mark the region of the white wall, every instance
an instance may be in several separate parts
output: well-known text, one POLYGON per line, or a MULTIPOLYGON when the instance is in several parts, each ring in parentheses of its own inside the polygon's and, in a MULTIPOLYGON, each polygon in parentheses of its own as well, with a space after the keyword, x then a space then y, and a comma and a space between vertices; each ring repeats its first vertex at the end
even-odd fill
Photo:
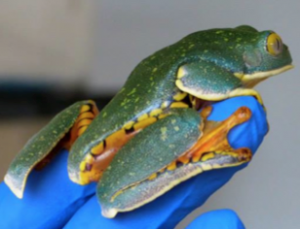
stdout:
POLYGON ((43 0, 16 0, 12 1, 1 1, 0 4, 0 78, 1 82, 11 80, 48 82, 71 86, 78 83, 82 77, 89 74, 91 59, 93 19, 93 0, 53 0, 49 1, 43 0))

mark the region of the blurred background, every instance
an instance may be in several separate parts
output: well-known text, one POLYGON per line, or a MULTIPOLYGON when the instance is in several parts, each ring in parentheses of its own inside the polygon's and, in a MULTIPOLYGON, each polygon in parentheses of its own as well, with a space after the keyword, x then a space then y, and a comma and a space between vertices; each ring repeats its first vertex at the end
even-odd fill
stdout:
POLYGON ((89 98, 96 100, 100 108, 104 106, 123 84, 130 73, 137 63, 155 51, 180 39, 191 32, 218 27, 235 27, 242 24, 249 24, 260 30, 272 29, 278 33, 289 46, 294 60, 295 69, 262 83, 257 88, 261 93, 268 111, 268 119, 271 127, 269 133, 252 162, 247 168, 239 173, 226 185, 208 200, 206 204, 194 212, 176 228, 183 228, 195 216, 210 209, 229 208, 236 210, 248 228, 299 228, 298 224, 300 200, 299 196, 300 182, 298 177, 300 156, 298 149, 300 123, 298 119, 300 115, 298 98, 300 97, 298 68, 300 59, 300 29, 297 25, 300 20, 300 0, 289 0, 281 1, 263 0, 241 1, 236 0, 218 1, 197 0, 149 1, 132 0, 128 1, 90 0, 34 0, 28 1, 16 0, 14 1, 1 1, 0 6, 0 173, 2 178, 15 154, 20 150, 29 137, 47 123, 54 114, 76 101, 89 98))

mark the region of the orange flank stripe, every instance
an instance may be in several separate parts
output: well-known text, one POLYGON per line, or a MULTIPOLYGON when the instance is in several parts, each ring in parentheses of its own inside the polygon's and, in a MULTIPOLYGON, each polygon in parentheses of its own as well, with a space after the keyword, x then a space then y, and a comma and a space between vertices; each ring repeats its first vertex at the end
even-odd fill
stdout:
POLYGON ((171 171, 176 169, 176 161, 174 161, 167 167, 168 168, 166 169, 171 171))
POLYGON ((151 180, 155 179, 157 177, 157 173, 153 173, 152 175, 149 175, 151 176, 147 179, 151 180))
MULTIPOLYGON (((93 182, 94 181, 98 181, 101 177, 104 170, 108 167, 115 155, 119 150, 121 148, 132 138, 143 129, 157 121, 157 118, 153 117, 148 117, 134 124, 133 125, 133 131, 128 132, 128 131, 125 127, 117 131, 109 136, 102 142, 91 149, 91 154, 86 156, 85 161, 90 165, 90 169, 80 172, 80 176, 81 178, 82 184, 86 184, 85 181, 93 182), (94 158, 94 162, 88 161, 87 157, 92 157, 94 158)), ((154 179, 154 174, 153 177, 154 179)))
POLYGON ((178 158, 178 161, 184 164, 187 164, 189 162, 189 158, 188 158, 185 156, 180 156, 182 157, 178 158))
POLYGON ((80 136, 85 132, 88 126, 84 126, 82 127, 78 130, 78 131, 77 135, 80 136))
POLYGON ((93 147, 91 151, 94 155, 98 155, 101 154, 104 148, 103 146, 104 146, 103 140, 102 142, 97 145, 98 146, 93 147))
POLYGON ((188 106, 188 104, 181 102, 173 102, 170 107, 173 108, 187 108, 188 106))
POLYGON ((84 119, 80 121, 79 122, 77 125, 78 129, 79 128, 83 126, 87 126, 94 120, 88 119, 84 119))
POLYGON ((87 128, 91 123, 95 117, 99 112, 94 102, 90 101, 89 104, 83 105, 80 109, 80 113, 78 116, 74 125, 70 131, 70 136, 71 136, 69 141, 66 145, 66 149, 70 149, 73 144, 77 139, 80 136, 85 132, 87 128))
POLYGON ((152 124, 158 120, 154 117, 150 117, 150 118, 145 119, 135 124, 134 127, 135 130, 139 130, 143 129, 148 126, 152 124))
POLYGON ((85 112, 90 110, 90 106, 88 105, 83 105, 80 110, 81 113, 85 112))
POLYGON ((96 116, 91 112, 83 112, 85 113, 81 113, 78 118, 77 120, 88 119, 92 119, 96 116))

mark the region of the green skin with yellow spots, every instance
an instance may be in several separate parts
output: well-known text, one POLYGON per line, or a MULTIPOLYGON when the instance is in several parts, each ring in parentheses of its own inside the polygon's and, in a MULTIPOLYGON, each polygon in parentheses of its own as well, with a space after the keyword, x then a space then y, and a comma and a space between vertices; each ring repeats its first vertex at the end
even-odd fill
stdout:
MULTIPOLYGON (((236 28, 216 29, 196 32, 187 36, 176 43, 156 52, 139 63, 130 75, 124 86, 111 101, 92 122, 87 129, 75 142, 71 147, 68 165, 69 177, 76 182, 80 180, 80 163, 91 153, 91 149, 122 128, 130 121, 138 122, 138 118, 159 108, 168 116, 157 121, 140 132, 119 151, 99 182, 97 194, 102 208, 102 214, 107 217, 114 217, 118 211, 128 211, 145 204, 166 191, 181 181, 188 178, 186 174, 190 173, 194 175, 214 166, 221 165, 233 166, 242 162, 230 154, 222 154, 216 153, 214 158, 205 162, 201 162, 191 171, 178 169, 173 173, 162 174, 159 179, 151 181, 143 181, 150 175, 173 161, 193 145, 202 134, 199 127, 203 124, 198 113, 192 105, 187 108, 171 108, 170 104, 176 102, 174 97, 181 92, 205 101, 216 101, 240 95, 253 95, 262 103, 260 96, 252 87, 262 80, 291 68, 292 60, 287 46, 283 44, 280 38, 270 39, 274 31, 264 31, 260 32, 249 26, 241 26, 236 28), (144 197, 145 192, 150 195, 144 197)), ((80 111, 76 104, 61 113, 68 114, 66 118, 60 114, 43 130, 34 137, 35 141, 30 141, 16 158, 9 169, 5 181, 18 196, 22 197, 27 176, 31 169, 43 158, 37 157, 26 164, 23 159, 39 153, 32 148, 33 144, 40 149, 44 158, 75 121, 80 111), (46 136, 49 141, 49 146, 38 140, 42 136, 46 136), (24 176, 18 176, 18 171, 23 171, 24 176), (15 180, 18 184, 14 187, 15 180)))
POLYGON ((172 110, 169 116, 153 124, 144 130, 131 141, 128 142, 117 154, 98 185, 98 190, 97 194, 101 204, 102 210, 102 214, 106 216, 110 215, 111 208, 123 209, 138 203, 139 201, 135 192, 139 190, 139 193, 148 193, 147 189, 138 187, 133 190, 129 188, 130 197, 123 195, 129 192, 124 191, 123 194, 118 196, 112 204, 110 201, 112 196, 122 189, 136 183, 147 180, 150 175, 158 171, 177 158, 184 152, 194 145, 201 134, 199 127, 201 119, 197 111, 189 108, 185 109, 176 108, 172 110), (136 152, 140 152, 138 158, 136 152), (173 152, 171 153, 161 153, 163 152, 173 152), (134 162, 137 166, 132 166, 134 162), (152 160, 144 160, 150 158, 152 160))
POLYGON ((191 76, 185 81, 189 88, 197 87, 197 89, 206 90, 201 94, 205 95, 205 100, 210 100, 208 96, 214 97, 215 94, 227 95, 235 89, 244 87, 242 80, 234 76, 234 73, 238 73, 249 74, 257 72, 264 72, 276 69, 289 65, 292 61, 287 47, 284 44, 284 49, 279 56, 274 57, 269 54, 266 49, 266 40, 271 31, 260 32, 249 26, 242 26, 232 29, 215 29, 197 32, 191 34, 174 44, 156 52, 139 63, 130 75, 124 86, 108 105, 102 110, 100 115, 94 120, 92 125, 87 130, 84 135, 77 140, 71 150, 70 157, 69 172, 75 175, 78 170, 79 165, 85 156, 89 153, 91 148, 119 129, 125 124, 154 109, 158 108, 166 101, 174 101, 173 96, 181 90, 175 85, 178 69, 182 66, 187 66, 191 76))
POLYGON ((36 165, 50 153, 56 146, 74 124, 76 119, 80 112, 80 108, 85 105, 90 103, 87 101, 82 101, 74 104, 66 109, 60 113, 46 126, 30 139, 21 151, 15 158, 11 164, 5 178, 6 183, 10 186, 19 187, 18 191, 16 195, 21 198, 23 194, 20 190, 24 188, 28 175, 31 169, 36 165))

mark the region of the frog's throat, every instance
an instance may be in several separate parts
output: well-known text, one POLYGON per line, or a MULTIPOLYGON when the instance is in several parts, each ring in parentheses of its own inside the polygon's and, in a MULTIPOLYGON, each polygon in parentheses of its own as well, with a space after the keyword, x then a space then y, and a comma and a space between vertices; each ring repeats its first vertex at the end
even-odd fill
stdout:
POLYGON ((254 87, 255 85, 264 80, 272 76, 277 75, 281 73, 291 69, 295 67, 292 65, 286 65, 286 66, 276 69, 270 71, 266 71, 256 72, 249 74, 237 73, 233 74, 242 81, 245 86, 245 87, 250 88, 254 87))

